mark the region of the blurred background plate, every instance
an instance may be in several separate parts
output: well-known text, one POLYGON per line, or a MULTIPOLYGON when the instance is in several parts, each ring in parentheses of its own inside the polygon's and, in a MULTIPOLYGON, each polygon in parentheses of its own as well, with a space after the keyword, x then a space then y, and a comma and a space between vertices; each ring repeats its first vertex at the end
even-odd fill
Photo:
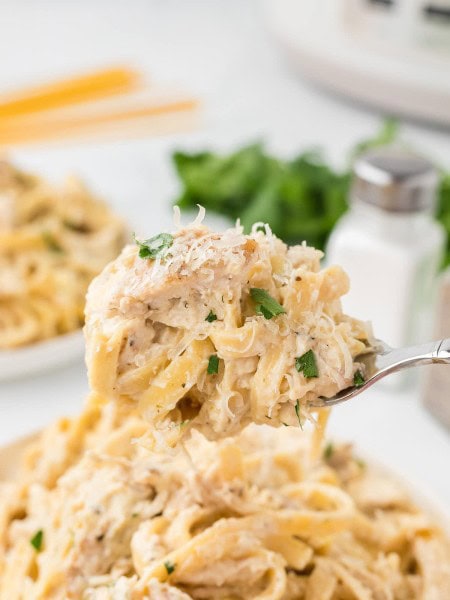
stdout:
POLYGON ((82 329, 63 335, 25 347, 7 351, 5 350, 0 351, 0 381, 22 377, 46 371, 64 366, 74 361, 81 359, 84 353, 84 339, 82 329))
POLYGON ((295 0, 267 0, 266 13, 267 24, 289 56, 294 66, 306 77, 330 90, 389 112, 440 124, 450 125, 450 79, 448 75, 450 51, 450 21, 439 23, 427 21, 426 16, 415 3, 400 2, 394 3, 318 0, 314 2, 299 2, 295 0))

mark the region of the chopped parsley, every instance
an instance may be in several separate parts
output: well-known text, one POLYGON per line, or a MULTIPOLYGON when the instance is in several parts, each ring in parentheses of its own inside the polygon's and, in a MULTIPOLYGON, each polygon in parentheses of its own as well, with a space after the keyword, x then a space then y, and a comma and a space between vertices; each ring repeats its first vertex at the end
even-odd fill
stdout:
POLYGON ((274 315, 262 305, 257 305, 256 308, 256 313, 263 316, 267 319, 270 320, 274 315))
POLYGON ((164 564, 165 567, 168 575, 170 575, 175 571, 176 565, 177 564, 170 562, 172 561, 165 561, 164 564))
POLYGON ((306 378, 317 378, 319 375, 318 369, 315 356, 313 350, 309 350, 301 356, 295 359, 295 366, 298 372, 302 372, 306 378))
POLYGON ((30 540, 30 543, 35 549, 38 553, 40 551, 42 547, 43 537, 43 530, 38 530, 35 534, 30 540))
POLYGON ((323 455, 325 460, 329 460, 332 456, 334 452, 334 446, 331 442, 327 444, 324 450, 323 455))
POLYGON ((50 250, 55 253, 63 253, 64 251, 62 247, 53 235, 53 234, 47 231, 43 231, 42 234, 43 241, 44 241, 48 248, 50 250))
POLYGON ((208 315, 205 320, 210 323, 216 320, 217 320, 217 316, 211 309, 208 315))
POLYGON ((354 375, 353 380, 353 382, 354 386, 358 388, 364 385, 365 381, 365 379, 363 375, 360 370, 357 370, 354 375))
POLYGON ((284 308, 265 290, 260 288, 250 288, 250 294, 252 298, 256 304, 256 313, 262 315, 267 319, 270 319, 277 315, 282 314, 286 312, 284 308))
POLYGON ((208 362, 207 373, 211 375, 213 374, 217 374, 218 372, 219 363, 219 359, 217 355, 211 355, 209 358, 208 362))
POLYGON ((139 246, 139 257, 149 259, 161 258, 165 256, 168 249, 172 246, 174 238, 171 234, 166 233, 162 233, 144 241, 140 241, 134 236, 135 243, 139 246))
POLYGON ((303 425, 301 421, 300 405, 300 401, 298 399, 296 402, 295 409, 295 413, 296 413, 300 428, 303 429, 303 425))

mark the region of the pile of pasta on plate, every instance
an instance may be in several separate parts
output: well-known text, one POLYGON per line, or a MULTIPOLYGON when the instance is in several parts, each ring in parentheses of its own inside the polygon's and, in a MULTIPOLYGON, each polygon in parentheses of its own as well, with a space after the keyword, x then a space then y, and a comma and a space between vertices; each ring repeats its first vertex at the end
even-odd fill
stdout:
POLYGON ((49 427, 25 452, 23 464, 0 488, 0 597, 10 600, 61 600, 69 598, 96 600, 442 600, 450 585, 448 542, 430 517, 420 510, 396 482, 357 459, 349 445, 324 443, 326 412, 310 408, 318 395, 330 395, 364 378, 365 372, 357 357, 371 348, 371 334, 367 325, 342 314, 340 297, 348 288, 347 278, 339 267, 320 268, 321 253, 304 245, 288 248, 265 226, 255 226, 249 236, 238 226, 220 234, 195 224, 127 246, 89 288, 86 316, 87 361, 91 391, 82 414, 49 427))
POLYGON ((85 295, 89 284, 108 262, 117 256, 128 238, 124 222, 105 204, 93 196, 79 179, 70 178, 60 187, 51 184, 42 178, 20 170, 5 160, 0 160, 0 350, 21 347, 79 329, 84 323, 85 295))

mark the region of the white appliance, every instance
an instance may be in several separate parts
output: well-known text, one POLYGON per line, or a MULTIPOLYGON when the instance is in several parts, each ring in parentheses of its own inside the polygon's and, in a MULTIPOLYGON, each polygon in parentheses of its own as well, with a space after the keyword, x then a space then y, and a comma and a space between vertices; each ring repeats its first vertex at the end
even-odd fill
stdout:
POLYGON ((289 55, 294 65, 308 78, 336 92, 378 107, 387 112, 450 125, 450 0, 266 0, 267 23, 289 55))

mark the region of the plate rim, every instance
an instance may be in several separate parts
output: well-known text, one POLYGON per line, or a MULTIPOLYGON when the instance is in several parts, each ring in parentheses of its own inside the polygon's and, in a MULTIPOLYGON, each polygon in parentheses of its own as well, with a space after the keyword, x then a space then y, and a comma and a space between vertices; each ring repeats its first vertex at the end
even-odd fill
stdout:
POLYGON ((55 368, 69 364, 76 361, 84 355, 84 340, 83 327, 79 329, 30 344, 11 349, 0 349, 0 381, 12 380, 38 373, 43 373, 55 368))

